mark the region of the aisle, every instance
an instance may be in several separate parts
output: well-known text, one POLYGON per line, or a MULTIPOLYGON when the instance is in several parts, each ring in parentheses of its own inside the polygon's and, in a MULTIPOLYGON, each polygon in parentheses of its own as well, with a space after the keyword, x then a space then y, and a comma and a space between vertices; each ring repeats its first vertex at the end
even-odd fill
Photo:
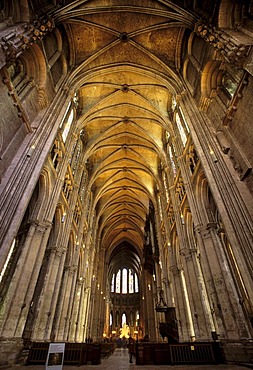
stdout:
MULTIPOLYGON (((105 370, 126 370, 130 369, 132 370, 137 368, 135 365, 135 359, 133 359, 133 363, 131 365, 129 362, 129 353, 127 348, 116 348, 116 349, 113 354, 107 359, 102 359, 102 362, 100 366, 96 366, 97 368, 105 370)), ((87 366, 84 368, 87 369, 87 366)), ((94 367, 95 366, 91 367, 93 369, 94 367)))

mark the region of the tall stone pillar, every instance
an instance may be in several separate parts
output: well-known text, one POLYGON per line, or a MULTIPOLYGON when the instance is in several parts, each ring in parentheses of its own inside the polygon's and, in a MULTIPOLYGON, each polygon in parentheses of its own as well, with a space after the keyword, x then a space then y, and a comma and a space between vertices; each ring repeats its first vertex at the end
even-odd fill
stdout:
POLYGON ((175 296, 175 304, 177 316, 180 341, 189 341, 191 337, 193 334, 191 331, 189 321, 189 312, 188 312, 186 303, 185 298, 185 293, 181 275, 182 271, 178 268, 176 266, 172 266, 174 267, 171 267, 172 276, 174 284, 175 296))
POLYGON ((66 330, 67 326, 66 325, 68 321, 68 313, 70 310, 70 306, 72 309, 73 299, 74 290, 75 274, 76 268, 72 268, 69 266, 65 268, 65 272, 63 275, 63 280, 60 294, 58 302, 58 319, 55 325, 55 339, 58 341, 62 341, 66 339, 65 334, 66 336, 66 330))
POLYGON ((73 300, 73 304, 70 322, 70 327, 68 340, 72 342, 76 341, 77 332, 78 326, 78 316, 80 308, 80 303, 82 295, 83 281, 83 279, 79 278, 78 278, 75 287, 73 300))
POLYGON ((89 324, 89 312, 91 300, 91 288, 89 285, 85 290, 84 302, 83 303, 83 312, 82 316, 83 324, 83 339, 82 341, 84 342, 88 336, 89 324))
POLYGON ((197 249, 188 249, 181 252, 182 257, 182 261, 185 273, 187 290, 191 309, 195 336, 196 341, 205 341, 210 340, 212 331, 215 331, 214 324, 212 319, 211 312, 207 298, 203 278, 198 259, 198 254, 197 249))
POLYGON ((53 303, 55 299, 54 296, 58 297, 59 285, 62 276, 59 272, 60 268, 60 265, 64 265, 61 261, 62 252, 58 251, 57 248, 51 248, 48 263, 47 278, 39 299, 39 308, 37 314, 35 325, 33 333, 33 339, 38 340, 49 340, 51 333, 50 328, 51 328, 55 310, 55 306, 53 303))
POLYGON ((203 267, 205 279, 206 282, 213 314, 217 325, 217 332, 221 339, 232 339, 232 340, 249 337, 249 332, 246 326, 242 311, 237 294, 234 287, 234 282, 228 267, 226 258, 216 231, 216 224, 214 223, 198 229, 202 239, 201 248, 201 263, 203 267))
POLYGON ((80 300, 78 313, 77 322, 76 332, 75 339, 76 342, 83 342, 85 339, 84 333, 85 331, 85 318, 87 301, 88 292, 89 288, 85 285, 85 279, 82 285, 80 300))
POLYGON ((1 337, 22 337, 24 328, 30 307, 33 304, 32 299, 35 287, 44 255, 51 227, 51 223, 34 221, 30 225, 28 233, 19 258, 19 262, 17 266, 5 299, 5 301, 1 311, 1 337))

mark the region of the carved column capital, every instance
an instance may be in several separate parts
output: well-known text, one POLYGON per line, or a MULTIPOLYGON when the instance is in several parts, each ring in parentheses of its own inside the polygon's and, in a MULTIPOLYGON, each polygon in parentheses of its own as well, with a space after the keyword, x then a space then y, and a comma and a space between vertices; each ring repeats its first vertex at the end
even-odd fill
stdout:
POLYGON ((170 282, 168 278, 162 278, 162 282, 166 288, 169 287, 170 282))
POLYGON ((196 232, 201 235, 202 238, 206 239, 211 237, 211 231, 217 229, 217 223, 215 222, 210 222, 203 226, 199 226, 195 228, 196 232))
POLYGON ((44 235, 44 234, 47 230, 52 228, 52 223, 48 221, 45 221, 33 220, 29 223, 32 225, 34 225, 35 229, 35 233, 37 234, 44 235))
POLYGON ((179 268, 175 266, 171 266, 170 269, 170 270, 173 275, 174 276, 178 276, 180 272, 180 269, 179 268))

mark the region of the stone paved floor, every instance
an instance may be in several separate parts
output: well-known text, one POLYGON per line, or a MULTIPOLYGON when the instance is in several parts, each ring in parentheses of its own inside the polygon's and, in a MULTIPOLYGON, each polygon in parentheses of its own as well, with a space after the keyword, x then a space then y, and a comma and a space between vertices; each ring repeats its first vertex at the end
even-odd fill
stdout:
MULTIPOLYGON (((186 365, 182 366, 176 365, 172 366, 166 365, 144 365, 146 366, 135 365, 135 361, 130 365, 129 360, 128 349, 116 349, 113 355, 107 359, 102 359, 101 365, 94 365, 72 366, 63 365, 63 370, 120 370, 164 370, 168 369, 173 370, 209 370, 213 369, 218 370, 246 370, 247 368, 243 366, 229 364, 225 365, 194 365, 188 366, 186 365)), ((8 369, 11 370, 45 370, 45 365, 34 365, 24 366, 16 365, 8 369)))

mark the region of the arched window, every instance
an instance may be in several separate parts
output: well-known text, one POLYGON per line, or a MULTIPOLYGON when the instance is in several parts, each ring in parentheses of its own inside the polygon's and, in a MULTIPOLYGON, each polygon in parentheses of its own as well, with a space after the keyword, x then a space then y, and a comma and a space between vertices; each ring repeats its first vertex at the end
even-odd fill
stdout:
POLYGON ((68 134, 70 130, 72 124, 75 118, 75 112, 78 105, 78 103, 76 103, 76 94, 72 101, 70 101, 68 105, 64 115, 59 126, 59 127, 61 130, 62 138, 64 143, 66 142, 68 134))
POLYGON ((74 118, 74 111, 72 108, 71 110, 67 120, 64 125, 62 133, 62 137, 65 144, 67 137, 67 136, 69 132, 70 128, 74 118))
POLYGON ((120 293, 121 278, 121 270, 119 270, 116 276, 116 293, 120 293))
POLYGON ((115 288, 115 274, 113 274, 111 284, 111 292, 114 292, 115 288))
POLYGON ((139 288, 138 277, 136 273, 135 274, 135 291, 136 293, 139 292, 139 288))
POLYGON ((129 270, 129 293, 134 293, 134 278, 132 270, 129 270))
POLYGON ((127 294, 128 290, 127 288, 128 288, 127 269, 123 269, 122 272, 122 292, 123 294, 127 294))
POLYGON ((160 217, 161 221, 163 221, 163 215, 162 211, 161 198, 159 193, 157 197, 158 199, 158 205, 160 217))
POLYGON ((122 327, 123 327, 125 323, 126 325, 126 315, 124 312, 122 315, 122 327))
POLYGON ((166 199, 167 203, 169 203, 169 194, 167 182, 166 173, 163 171, 162 175, 163 179, 164 186, 166 199))
POLYGON ((179 115, 177 111, 176 116, 176 123, 178 128, 179 134, 180 134, 183 145, 185 146, 187 139, 185 131, 183 126, 179 115))
POLYGON ((118 293, 125 294, 130 293, 128 294, 138 293, 139 291, 139 283, 137 273, 132 271, 133 270, 126 268, 122 268, 124 269, 119 269, 116 275, 116 280, 115 278, 115 274, 113 274, 111 282, 111 292, 114 293, 118 293))
POLYGON ((174 177, 176 177, 177 173, 177 170, 174 159, 174 155, 172 154, 174 154, 171 146, 169 146, 169 155, 172 168, 174 177))

